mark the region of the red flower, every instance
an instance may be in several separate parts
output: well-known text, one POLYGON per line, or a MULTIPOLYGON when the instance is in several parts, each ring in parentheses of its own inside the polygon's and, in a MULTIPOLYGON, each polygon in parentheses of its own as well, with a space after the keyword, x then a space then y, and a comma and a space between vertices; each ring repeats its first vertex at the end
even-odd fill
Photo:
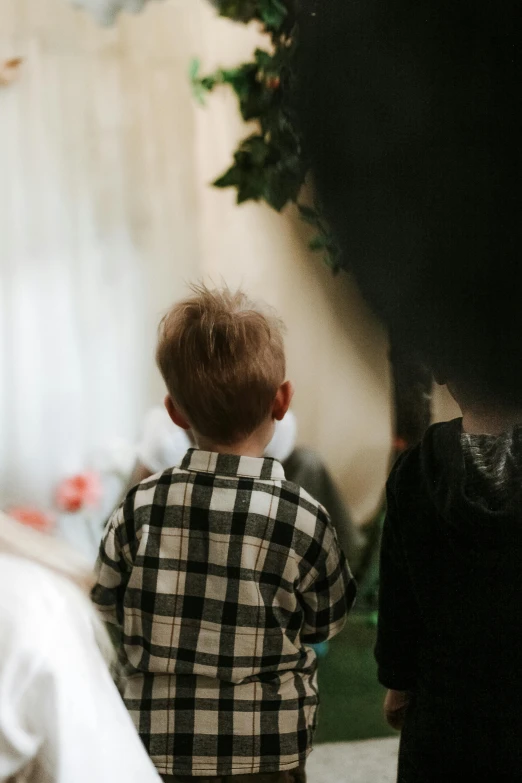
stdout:
POLYGON ((266 85, 268 89, 273 90, 277 90, 280 86, 280 78, 276 76, 271 76, 266 79, 266 85))
POLYGON ((15 507, 7 510, 7 514, 12 518, 20 523, 28 526, 41 532, 49 532, 52 528, 54 524, 53 518, 49 515, 37 509, 29 507, 15 507))
POLYGON ((63 480, 58 487, 56 495, 56 502, 61 511, 70 512, 76 512, 86 507, 92 507, 97 505, 102 495, 102 488, 100 479, 97 473, 91 472, 76 475, 63 480))

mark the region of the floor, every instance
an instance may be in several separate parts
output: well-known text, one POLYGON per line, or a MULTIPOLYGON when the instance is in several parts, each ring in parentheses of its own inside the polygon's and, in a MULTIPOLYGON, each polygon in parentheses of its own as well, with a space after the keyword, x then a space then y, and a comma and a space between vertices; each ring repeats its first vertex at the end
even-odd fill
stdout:
POLYGON ((376 629, 367 616, 355 613, 350 616, 343 632, 331 642, 326 657, 319 661, 319 690, 321 699, 315 748, 308 760, 307 766, 309 783, 395 783, 398 745, 398 735, 389 728, 384 718, 382 709, 384 690, 378 683, 373 650, 375 643, 376 629))
POLYGON ((308 783, 394 783, 396 779, 396 772, 398 741, 396 737, 355 742, 329 743, 318 745, 311 754, 307 763, 308 783))

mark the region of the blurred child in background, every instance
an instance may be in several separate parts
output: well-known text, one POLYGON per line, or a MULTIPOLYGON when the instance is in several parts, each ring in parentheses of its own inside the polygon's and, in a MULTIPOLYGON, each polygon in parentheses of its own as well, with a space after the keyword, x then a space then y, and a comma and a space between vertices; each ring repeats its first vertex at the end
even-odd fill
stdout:
POLYGON ((316 654, 307 644, 325 641, 340 631, 355 597, 355 586, 325 509, 303 490, 286 480, 281 462, 263 456, 274 434, 275 422, 284 419, 291 401, 280 322, 251 303, 243 294, 197 288, 192 297, 176 305, 161 323, 156 357, 168 390, 166 407, 175 425, 193 433, 196 448, 189 449, 179 464, 137 484, 110 520, 101 547, 94 598, 107 621, 122 629, 127 678, 124 698, 148 752, 165 781, 182 781, 203 775, 209 781, 238 780, 305 783, 304 765, 312 744, 317 703, 316 654))

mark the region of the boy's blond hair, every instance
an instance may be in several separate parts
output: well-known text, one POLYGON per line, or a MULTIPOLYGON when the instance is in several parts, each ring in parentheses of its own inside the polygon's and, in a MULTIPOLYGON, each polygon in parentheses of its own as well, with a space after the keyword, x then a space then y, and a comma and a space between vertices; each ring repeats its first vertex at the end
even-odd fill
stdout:
POLYGON ((160 323, 156 360, 172 400, 186 418, 196 433, 210 439, 219 444, 228 445, 247 437, 258 428, 269 415, 279 386, 284 382, 286 372, 282 322, 272 314, 263 311, 241 291, 232 292, 227 288, 211 290, 204 286, 192 286, 193 295, 173 307, 160 323))

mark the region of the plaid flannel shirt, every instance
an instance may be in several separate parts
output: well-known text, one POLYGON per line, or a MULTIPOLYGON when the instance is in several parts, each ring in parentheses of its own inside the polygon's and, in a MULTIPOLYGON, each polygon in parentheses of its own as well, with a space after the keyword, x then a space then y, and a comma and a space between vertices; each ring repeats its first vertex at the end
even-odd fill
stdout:
POLYGON ((144 743, 160 774, 213 776, 264 773, 290 769, 302 762, 311 748, 317 702, 316 655, 307 644, 323 641, 339 633, 355 597, 355 586, 325 510, 302 489, 286 481, 282 466, 276 461, 189 450, 181 464, 136 486, 106 526, 97 567, 98 580, 92 596, 107 621, 121 627, 126 680, 123 697, 144 743))

